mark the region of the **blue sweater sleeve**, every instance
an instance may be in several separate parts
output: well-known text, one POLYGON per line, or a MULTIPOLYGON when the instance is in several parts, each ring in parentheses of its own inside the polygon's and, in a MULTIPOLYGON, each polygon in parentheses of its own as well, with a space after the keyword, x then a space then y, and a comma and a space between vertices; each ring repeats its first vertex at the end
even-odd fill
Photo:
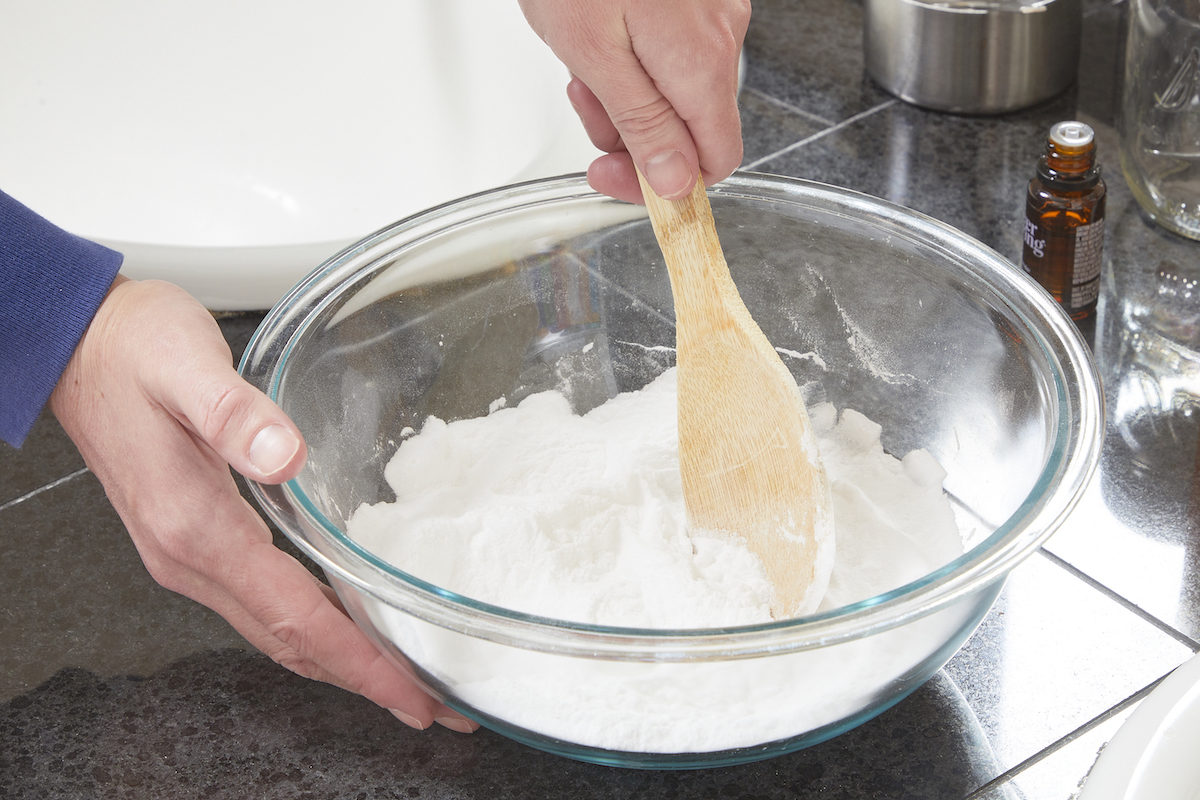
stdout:
POLYGON ((87 327, 116 276, 123 259, 121 254, 63 231, 0 191, 0 439, 19 447, 46 403, 87 327))

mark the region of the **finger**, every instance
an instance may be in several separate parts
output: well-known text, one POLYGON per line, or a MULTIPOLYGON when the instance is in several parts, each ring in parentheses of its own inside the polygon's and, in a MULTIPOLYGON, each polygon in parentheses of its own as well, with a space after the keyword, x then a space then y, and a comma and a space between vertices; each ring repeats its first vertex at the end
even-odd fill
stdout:
MULTIPOLYGON (((636 53, 627 15, 596 14, 596 8, 584 8, 566 16, 566 26, 553 25, 543 14, 535 13, 530 18, 535 29, 571 68, 573 77, 567 92, 594 144, 607 151, 627 150, 654 190, 663 197, 675 198, 687 195, 699 174, 698 155, 687 126, 658 87, 636 53)), ((659 42, 665 38, 662 30, 654 29, 645 48, 657 55, 659 42)), ((668 70, 676 67, 668 57, 668 70)))
MULTIPOLYGON (((459 732, 470 733, 479 729, 479 724, 462 716, 445 706, 440 706, 435 712, 434 722, 443 726, 459 732)), ((328 601, 343 614, 348 614, 340 598, 332 587, 317 581, 317 585, 328 601)), ((391 708, 393 715, 411 727, 422 729, 422 723, 418 720, 396 708, 391 708)), ((410 668, 407 672, 411 675, 413 680, 418 680, 410 668)))
POLYGON ((582 80, 574 76, 567 86, 567 95, 593 145, 599 149, 609 153, 624 149, 620 135, 600 101, 582 80))
POLYGON ((225 467, 222 478, 214 474, 208 479, 178 474, 183 458, 160 462, 156 474, 169 484, 188 487, 174 494, 176 503, 145 508, 158 522, 158 534, 147 537, 131 530, 148 569, 162 586, 197 600, 220 614, 251 644, 288 669, 307 678, 323 681, 362 695, 385 708, 411 727, 424 730, 437 720, 457 731, 473 730, 473 725, 418 687, 415 675, 400 672, 329 596, 333 590, 317 581, 301 563, 272 545, 268 527, 239 494, 225 467), (210 524, 207 535, 193 535, 190 523, 203 513, 210 524))
MULTIPOLYGON (((744 27, 739 19, 696 20, 695 29, 705 32, 706 47, 696 47, 691 37, 663 37, 662 28, 666 22, 652 12, 630 22, 628 48, 615 48, 610 60, 578 76, 579 85, 570 87, 572 101, 595 145, 612 153, 624 147, 657 194, 671 200, 688 194, 698 174, 708 185, 724 179, 740 164, 743 152, 737 98, 737 67, 744 27), (614 130, 608 130, 589 95, 598 99, 614 130)), ((614 191, 619 197, 631 192, 637 181, 620 177, 614 191)))
POLYGON ((241 533, 234 558, 229 558, 230 542, 195 542, 192 552, 172 552, 174 559, 202 566, 182 588, 178 577, 163 584, 176 590, 186 588, 186 593, 218 612, 254 646, 286 668, 302 676, 333 684, 360 695, 389 710, 406 724, 423 730, 439 719, 462 719, 416 685, 415 676, 405 675, 383 655, 357 625, 327 597, 325 588, 295 559, 271 545, 269 538, 249 534, 248 527, 263 524, 246 506, 249 516, 240 521, 241 533))
POLYGON ((710 107, 687 116, 687 124, 697 150, 702 178, 707 186, 720 182, 731 175, 741 163, 743 156, 743 143, 741 133, 741 123, 735 94, 729 94, 726 103, 719 100, 726 96, 723 92, 717 91, 703 96, 711 103, 710 107))
POLYGON ((174 397, 182 413, 205 442, 209 445, 237 471, 249 478, 267 483, 280 483, 297 475, 306 460, 306 448, 300 432, 281 410, 261 392, 244 381, 231 368, 213 365, 209 371, 197 376, 196 380, 205 384, 202 390, 181 392, 174 397))
POLYGON ((627 152, 619 151, 604 155, 593 161, 588 170, 588 181, 592 188, 599 192, 630 203, 640 204, 644 201, 631 156, 627 152))
POLYGON ((236 470, 250 479, 267 483, 280 483, 295 476, 303 466, 307 454, 302 435, 283 411, 260 391, 243 380, 233 368, 230 353, 221 338, 199 336, 199 328, 216 326, 209 314, 202 312, 179 326, 181 339, 193 347, 192 357, 168 370, 155 384, 156 395, 167 410, 236 470), (196 344, 211 341, 211 346, 198 351, 196 344))
POLYGON ((586 84, 600 101, 625 147, 656 193, 667 199, 680 199, 691 190, 699 173, 697 150, 686 124, 643 69, 631 50, 619 55, 624 63, 610 72, 602 71, 593 76, 583 76, 586 84))
POLYGON ((626 150, 620 136, 600 101, 584 82, 573 77, 567 88, 568 96, 592 143, 607 154, 593 161, 588 170, 588 182, 596 191, 633 204, 640 204, 644 202, 632 158, 626 150))
MULTIPOLYGON (((684 122, 695 148, 702 177, 710 185, 726 178, 739 166, 743 155, 740 118, 737 102, 739 65, 741 46, 749 21, 749 6, 730 7, 723 13, 706 13, 698 6, 691 26, 692 36, 662 38, 662 27, 668 23, 653 12, 658 6, 647 6, 649 14, 631 19, 630 35, 634 51, 659 90, 684 122), (704 41, 704 47, 697 47, 695 41, 704 41)), ((626 142, 632 152, 635 148, 626 142)))
POLYGON ((420 688, 414 675, 406 675, 382 654, 356 624, 330 602, 321 588, 298 562, 270 545, 255 549, 243 563, 244 569, 240 579, 234 579, 233 586, 266 636, 260 648, 284 666, 299 674, 338 685, 390 710, 407 724, 423 729, 439 719, 463 719, 420 688))

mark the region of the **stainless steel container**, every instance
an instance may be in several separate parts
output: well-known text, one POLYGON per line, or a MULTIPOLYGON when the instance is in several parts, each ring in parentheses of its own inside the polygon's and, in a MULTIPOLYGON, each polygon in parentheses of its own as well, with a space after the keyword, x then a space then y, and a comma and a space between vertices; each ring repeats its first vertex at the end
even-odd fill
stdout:
POLYGON ((943 3, 918 0, 865 0, 864 39, 866 66, 869 75, 890 92, 911 103, 932 109, 961 113, 993 114, 1014 110, 1045 100, 1066 89, 1076 77, 1079 57, 1082 10, 1082 0, 952 0, 943 3))

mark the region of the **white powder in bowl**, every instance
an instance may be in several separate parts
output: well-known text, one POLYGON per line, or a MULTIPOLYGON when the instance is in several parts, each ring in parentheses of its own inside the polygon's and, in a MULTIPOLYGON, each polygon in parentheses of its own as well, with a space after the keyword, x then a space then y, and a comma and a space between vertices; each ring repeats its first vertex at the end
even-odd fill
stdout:
MULTIPOLYGON (((447 423, 431 417, 419 435, 404 441, 384 472, 397 501, 359 507, 348 524, 348 535, 403 571, 462 595, 510 609, 564 620, 625 627, 682 628, 724 627, 769 621, 769 588, 760 561, 741 542, 687 532, 678 464, 675 369, 669 370, 641 391, 622 394, 583 416, 574 415, 563 395, 546 391, 480 418, 447 423)), ((962 553, 962 542, 940 483, 945 474, 929 454, 918 450, 900 461, 882 451, 879 426, 850 409, 840 416, 827 404, 810 412, 833 491, 837 556, 822 610, 844 605, 899 587, 946 563, 962 553)))
MULTIPOLYGON (((431 417, 417 436, 404 440, 384 473, 397 501, 359 507, 348 524, 348 535, 398 568, 441 587, 495 605, 555 619, 614 626, 649 628, 710 628, 769 622, 769 588, 760 561, 741 542, 686 531, 678 459, 675 374, 672 368, 641 391, 622 394, 583 416, 573 414, 566 399, 555 392, 536 394, 510 409, 499 404, 487 417, 446 423, 431 417)), ((924 656, 924 642, 882 636, 877 643, 853 642, 834 653, 687 665, 617 664, 536 653, 476 640, 417 621, 384 606, 371 606, 372 621, 410 657, 480 711, 542 734, 592 746, 626 751, 697 752, 753 745, 797 734, 854 711, 882 673, 900 675, 924 656), (801 680, 822 697, 787 692, 801 680), (820 688, 830 677, 840 689, 820 688)), ((882 451, 879 426, 857 412, 824 405, 809 410, 834 495, 836 559, 821 610, 861 601, 919 578, 962 554, 962 541, 940 483, 946 474, 926 451, 916 451, 899 460, 882 451)), ((942 622, 926 623, 943 636, 942 622)))

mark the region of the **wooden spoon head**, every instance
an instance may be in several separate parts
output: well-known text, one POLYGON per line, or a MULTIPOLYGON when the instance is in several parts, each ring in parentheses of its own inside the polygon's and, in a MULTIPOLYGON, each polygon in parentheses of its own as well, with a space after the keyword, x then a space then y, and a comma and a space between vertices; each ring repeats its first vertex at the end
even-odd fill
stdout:
POLYGON ((834 543, 830 491, 815 437, 796 384, 780 363, 777 368, 766 355, 779 360, 772 349, 766 353, 744 342, 731 344, 717 339, 742 338, 742 331, 731 331, 725 336, 712 336, 707 343, 680 347, 678 404, 681 472, 689 522, 694 528, 740 535, 760 559, 775 592, 771 614, 777 619, 814 612, 827 587, 833 559, 834 543))

